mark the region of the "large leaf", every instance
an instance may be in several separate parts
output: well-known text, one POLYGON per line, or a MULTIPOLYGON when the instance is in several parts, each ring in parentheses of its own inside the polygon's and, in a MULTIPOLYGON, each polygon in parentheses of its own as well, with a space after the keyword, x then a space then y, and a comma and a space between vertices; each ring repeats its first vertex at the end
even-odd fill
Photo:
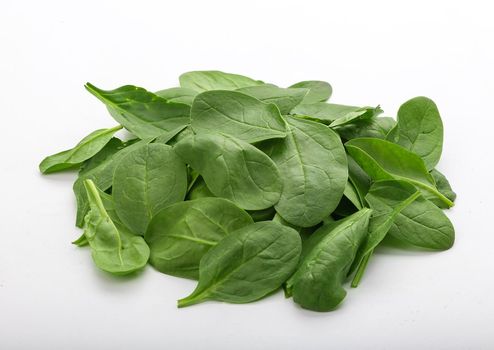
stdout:
POLYGON ((134 236, 123 227, 114 222, 108 214, 99 195, 99 191, 91 180, 85 180, 84 185, 87 191, 91 210, 89 212, 85 220, 84 235, 90 245, 94 262, 102 270, 118 275, 131 273, 144 267, 149 257, 149 249, 143 238, 138 236, 134 236))
POLYGON ((164 273, 176 276, 197 279, 199 275, 199 263, 202 257, 223 238, 234 230, 253 223, 251 217, 243 210, 239 208, 229 201, 221 198, 200 198, 200 199, 182 202, 168 206, 153 217, 145 234, 145 239, 149 245, 151 251, 150 262, 156 269, 164 273))
POLYGON ((454 204, 437 190, 434 180, 427 170, 423 161, 420 157, 404 148, 391 142, 379 139, 369 138, 360 138, 348 141, 345 145, 352 158, 366 171, 369 176, 375 180, 383 180, 388 179, 405 180, 413 184, 422 190, 435 196, 450 207, 454 204))
POLYGON ((273 206, 279 200, 283 186, 278 169, 273 161, 265 154, 253 146, 245 142, 227 135, 209 133, 195 135, 182 140, 175 145, 175 150, 180 157, 203 177, 210 191, 216 196, 229 199, 244 209, 255 210, 263 209, 273 206))
POLYGON ((262 85, 258 86, 247 87, 236 90, 238 91, 256 98, 262 102, 275 104, 283 115, 288 114, 295 106, 299 105, 307 94, 309 90, 300 88, 282 88, 271 85, 262 85))
POLYGON ((73 148, 47 157, 40 163, 39 168, 42 173, 47 174, 72 168, 81 165, 81 163, 89 159, 99 152, 112 138, 115 133, 123 127, 118 126, 117 127, 106 129, 100 129, 93 132, 84 138, 73 148))
POLYGON ((182 74, 179 79, 181 87, 194 90, 200 92, 211 90, 234 90, 245 87, 263 85, 263 82, 254 80, 245 76, 217 71, 192 71, 182 74))
POLYGON ((428 170, 432 170, 438 162, 441 156, 443 141, 443 124, 439 112, 435 103, 431 100, 425 97, 416 97, 404 103, 399 109, 397 119, 397 143, 420 156, 423 160, 428 170))
POLYGON ((141 139, 156 137, 162 134, 173 130, 181 126, 189 124, 190 106, 182 103, 170 102, 142 88, 129 85, 118 88, 114 90, 102 90, 87 82, 85 88, 106 105, 113 118, 128 130, 141 139))
POLYGON ((286 127, 278 109, 274 104, 267 104, 262 102, 255 98, 239 92, 233 91, 209 91, 201 94, 196 97, 193 103, 191 111, 191 123, 193 130, 197 133, 218 132, 228 134, 236 137, 244 141, 251 143, 273 138, 282 138, 286 136, 286 127))
POLYGON ((134 233, 144 235, 149 222, 157 212, 169 205, 184 200, 187 189, 187 177, 185 164, 178 157, 171 146, 160 144, 148 144, 128 154, 120 160, 114 171, 112 192, 117 213, 122 222, 130 228, 134 233))
POLYGON ((358 248, 367 235, 369 220, 372 210, 365 208, 342 220, 322 226, 307 241, 304 246, 301 262, 295 273, 287 282, 287 294, 293 296, 294 301, 304 308, 317 311, 329 311, 337 307, 347 294, 342 285, 355 256, 358 248))
POLYGON ((257 300, 279 288, 282 284, 294 271, 299 260, 301 249, 301 240, 299 235, 295 230, 277 223, 268 221, 251 224, 229 234, 205 254, 200 263, 199 283, 191 295, 178 301, 178 306, 183 307, 199 303, 208 300, 215 300, 233 303, 245 303, 257 300))
POLYGON ((320 222, 335 209, 342 196, 348 176, 346 155, 342 144, 337 134, 326 126, 312 121, 286 117, 290 132, 285 139, 271 142, 263 149, 271 157, 278 166, 284 185, 283 193, 275 208, 280 215, 291 224, 303 227, 313 226, 320 222))
POLYGON ((312 119, 321 123, 329 125, 337 120, 343 122, 346 118, 351 119, 355 117, 373 115, 373 113, 377 113, 381 109, 369 107, 360 107, 343 105, 326 103, 320 103, 307 104, 305 103, 299 105, 292 110, 291 114, 309 117, 309 119, 312 119))
POLYGON ((326 82, 322 81, 303 81, 292 85, 290 88, 304 88, 309 90, 309 91, 304 98, 303 103, 307 104, 319 102, 324 102, 328 100, 332 94, 332 88, 330 84, 326 82))

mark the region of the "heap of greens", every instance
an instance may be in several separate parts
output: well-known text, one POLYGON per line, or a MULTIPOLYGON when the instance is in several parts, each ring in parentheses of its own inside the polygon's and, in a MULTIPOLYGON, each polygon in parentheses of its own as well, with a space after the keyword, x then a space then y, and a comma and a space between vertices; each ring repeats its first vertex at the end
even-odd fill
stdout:
POLYGON ((452 207, 456 196, 444 175, 435 168, 441 156, 443 140, 443 125, 435 102, 425 97, 412 98, 400 107, 396 119, 381 116, 381 107, 339 105, 327 102, 333 92, 330 84, 322 81, 304 81, 285 88, 246 77, 217 71, 195 71, 180 75, 180 86, 155 92, 134 86, 125 86, 112 90, 102 90, 87 82, 86 89, 104 104, 119 126, 93 131, 73 148, 45 158, 39 166, 43 174, 73 169, 79 172, 73 187, 77 203, 76 225, 85 231, 73 244, 89 247, 95 264, 104 271, 119 275, 132 273, 145 267, 148 262, 158 271, 170 275, 198 280, 197 288, 188 296, 178 301, 178 306, 183 307, 209 300, 239 303, 254 302, 283 286, 286 295, 304 308, 317 311, 329 311, 337 307, 347 294, 342 284, 353 278, 351 286, 357 286, 376 247, 388 236, 417 247, 444 251, 454 244, 454 228, 442 210, 452 207), (123 127, 134 136, 126 140, 115 137, 115 133, 123 127))

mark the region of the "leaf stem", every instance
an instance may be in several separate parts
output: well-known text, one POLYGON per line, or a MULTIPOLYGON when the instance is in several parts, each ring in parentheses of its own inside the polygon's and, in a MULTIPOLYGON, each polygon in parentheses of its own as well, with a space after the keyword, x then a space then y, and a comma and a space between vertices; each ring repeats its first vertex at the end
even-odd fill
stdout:
POLYGON ((436 189, 432 187, 428 186, 424 184, 419 181, 417 181, 410 179, 405 179, 405 181, 408 181, 412 183, 418 187, 422 188, 429 192, 433 194, 446 204, 450 208, 454 206, 454 203, 442 194, 436 189))
POLYGON ((354 288, 358 287, 359 284, 362 278, 368 264, 370 258, 373 253, 372 249, 370 252, 365 255, 360 263, 356 273, 351 283, 351 287, 354 288))
POLYGON ((199 303, 203 301, 203 299, 199 298, 196 296, 191 296, 184 298, 177 301, 177 307, 180 308, 181 308, 194 305, 199 303))

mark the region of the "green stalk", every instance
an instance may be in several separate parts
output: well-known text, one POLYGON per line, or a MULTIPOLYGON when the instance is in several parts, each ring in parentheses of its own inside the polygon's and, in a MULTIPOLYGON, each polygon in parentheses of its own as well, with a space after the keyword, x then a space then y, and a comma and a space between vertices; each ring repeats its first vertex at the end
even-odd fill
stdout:
POLYGON ((361 262, 360 263, 356 273, 351 283, 351 287, 354 288, 358 287, 359 284, 362 278, 368 264, 368 262, 370 258, 373 253, 372 249, 370 252, 363 257, 361 262))

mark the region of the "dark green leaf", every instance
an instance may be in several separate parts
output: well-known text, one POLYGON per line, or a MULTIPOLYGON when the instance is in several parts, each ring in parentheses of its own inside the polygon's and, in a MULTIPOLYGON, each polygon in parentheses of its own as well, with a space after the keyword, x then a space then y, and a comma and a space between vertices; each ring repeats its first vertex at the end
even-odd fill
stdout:
POLYGON ((167 207, 154 216, 150 223, 145 235, 145 239, 149 245, 151 251, 150 262, 160 272, 176 276, 197 279, 199 275, 199 262, 206 252, 213 247, 222 239, 235 230, 253 223, 251 217, 243 210, 239 208, 229 201, 221 198, 201 198, 196 200, 177 203, 167 207))
POLYGON ((276 105, 264 103, 255 98, 239 92, 233 91, 208 91, 197 96, 193 103, 191 111, 191 124, 194 132, 199 133, 217 132, 231 135, 247 142, 252 143, 273 138, 282 138, 286 136, 286 128, 285 123, 276 105))
POLYGON ((301 240, 297 232, 290 228, 271 221, 267 221, 253 224, 232 232, 206 253, 200 263, 200 272, 198 285, 191 295, 178 301, 178 307, 185 307, 208 300, 215 300, 233 303, 248 303, 259 299, 279 288, 282 284, 294 271, 299 260, 301 249, 301 240))
POLYGON ((272 160, 265 154, 253 146, 241 140, 225 135, 209 133, 210 134, 199 134, 186 138, 175 145, 175 150, 179 156, 202 176, 210 191, 216 196, 229 199, 242 208, 250 210, 264 209, 273 206, 279 200, 283 186, 278 169, 272 160))
POLYGON ((115 133, 123 127, 118 126, 117 127, 106 129, 100 129, 93 132, 84 138, 73 148, 47 157, 40 163, 39 168, 42 173, 47 174, 73 168, 80 165, 85 161, 89 159, 99 152, 112 138, 115 133))
POLYGON ((187 189, 187 177, 185 165, 175 153, 172 147, 162 144, 148 144, 129 153, 120 159, 114 171, 112 192, 117 213, 122 222, 138 235, 144 235, 149 222, 157 212, 169 205, 184 200, 187 189))
POLYGON ((212 90, 234 90, 245 87, 263 85, 263 82, 254 80, 245 76, 217 71, 193 71, 182 74, 179 79, 181 87, 201 92, 212 90))
POLYGON ((308 227, 315 225, 321 221, 335 209, 343 193, 348 176, 346 156, 341 142, 337 134, 325 126, 315 122, 295 118, 287 117, 289 131, 286 139, 274 141, 268 144, 268 148, 264 147, 265 152, 271 157, 278 166, 284 183, 284 188, 280 201, 274 206, 278 213, 286 220, 295 226, 308 227))
POLYGON ((181 126, 190 124, 190 106, 180 103, 170 102, 142 88, 129 85, 118 88, 114 90, 102 90, 87 82, 86 89, 106 105, 113 118, 133 134, 142 139, 157 137, 166 132, 174 130, 181 126))
POLYGON ((304 308, 316 311, 330 311, 337 307, 347 294, 342 286, 358 248, 367 235, 369 219, 372 211, 366 207, 351 216, 331 224, 324 225, 309 238, 303 250, 301 262, 296 272, 287 282, 287 292, 293 296, 294 301, 304 308))

